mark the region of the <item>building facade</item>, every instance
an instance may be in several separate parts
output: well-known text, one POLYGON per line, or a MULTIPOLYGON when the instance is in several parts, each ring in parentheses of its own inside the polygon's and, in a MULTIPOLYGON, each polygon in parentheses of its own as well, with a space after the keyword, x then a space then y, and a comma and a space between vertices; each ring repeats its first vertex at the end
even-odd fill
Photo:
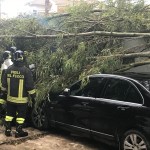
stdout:
MULTIPOLYGON (((33 11, 33 13, 37 13, 44 14, 46 11, 50 13, 57 13, 55 12, 61 13, 65 12, 65 8, 69 6, 72 6, 77 4, 80 3, 81 0, 33 0, 29 3, 28 4, 31 8, 33 11)), ((83 0, 89 3, 97 1, 98 0, 83 0)))

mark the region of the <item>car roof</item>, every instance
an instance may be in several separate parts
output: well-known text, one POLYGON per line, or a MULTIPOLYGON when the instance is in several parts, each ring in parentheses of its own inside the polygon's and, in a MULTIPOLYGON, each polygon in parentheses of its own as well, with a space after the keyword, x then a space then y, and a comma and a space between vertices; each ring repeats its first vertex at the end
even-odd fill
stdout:
POLYGON ((142 72, 138 73, 134 72, 119 72, 115 74, 118 75, 129 77, 133 79, 142 80, 150 80, 150 73, 146 73, 142 72))
POLYGON ((110 78, 114 78, 126 80, 136 83, 142 87, 147 91, 150 93, 150 91, 137 80, 130 77, 122 76, 123 75, 109 74, 92 74, 94 75, 89 75, 89 77, 101 77, 110 78))
POLYGON ((131 77, 127 77, 122 75, 110 74, 92 74, 94 75, 89 75, 89 77, 100 77, 113 78, 122 79, 132 81, 137 83, 141 85, 141 82, 140 84, 138 80, 131 77))
POLYGON ((132 80, 136 82, 138 81, 132 78, 121 75, 109 74, 92 74, 94 75, 89 75, 89 77, 106 77, 117 78, 129 80, 132 80))

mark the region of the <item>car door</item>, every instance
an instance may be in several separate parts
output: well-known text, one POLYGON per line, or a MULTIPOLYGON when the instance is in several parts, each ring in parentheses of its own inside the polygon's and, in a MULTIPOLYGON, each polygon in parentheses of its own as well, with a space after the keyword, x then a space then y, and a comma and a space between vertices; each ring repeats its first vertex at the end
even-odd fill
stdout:
POLYGON ((83 80, 76 83, 70 88, 70 95, 68 96, 63 95, 59 95, 57 102, 57 103, 54 107, 55 121, 64 127, 65 126, 66 128, 76 132, 81 132, 82 134, 89 135, 90 131, 90 118, 91 112, 93 108, 91 108, 91 104, 93 100, 95 100, 96 94, 97 96, 97 90, 99 93, 102 91, 98 91, 99 82, 100 81, 99 78, 90 78, 85 80, 87 80, 88 81, 83 80))
POLYGON ((129 81, 124 79, 110 78, 106 85, 104 92, 101 98, 97 98, 93 102, 91 106, 92 107, 94 108, 91 115, 91 123, 92 121, 91 128, 91 133, 94 138, 100 138, 105 139, 115 140, 115 136, 118 128, 122 122, 126 124, 127 124, 129 120, 133 120, 136 113, 137 108, 139 105, 140 107, 143 100, 141 95, 136 87, 133 83, 129 81))

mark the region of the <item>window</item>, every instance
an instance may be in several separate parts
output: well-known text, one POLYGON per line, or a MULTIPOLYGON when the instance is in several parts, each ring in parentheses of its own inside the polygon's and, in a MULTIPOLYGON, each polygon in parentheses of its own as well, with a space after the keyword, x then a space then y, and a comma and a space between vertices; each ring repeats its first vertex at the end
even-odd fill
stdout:
POLYGON ((104 96, 104 98, 117 100, 124 101, 128 90, 130 86, 127 82, 117 79, 110 79, 107 85, 106 90, 104 96))
POLYGON ((128 91, 126 99, 127 102, 130 102, 142 104, 142 100, 143 101, 141 96, 139 92, 132 86, 131 86, 128 91))
POLYGON ((93 78, 88 78, 90 79, 85 82, 84 81, 84 85, 82 81, 80 81, 73 85, 70 90, 71 95, 77 96, 92 97, 99 98, 101 94, 102 90, 104 86, 104 78, 100 78, 97 77, 93 78))
POLYGON ((77 96, 78 94, 81 95, 79 93, 81 89, 80 86, 81 88, 81 81, 79 81, 73 85, 72 86, 70 89, 70 95, 77 96))
POLYGON ((142 102, 142 98, 140 94, 134 85, 133 85, 129 82, 124 80, 118 79, 110 79, 106 87, 106 89, 104 93, 104 98, 116 100, 123 101, 136 103, 140 103, 142 102))

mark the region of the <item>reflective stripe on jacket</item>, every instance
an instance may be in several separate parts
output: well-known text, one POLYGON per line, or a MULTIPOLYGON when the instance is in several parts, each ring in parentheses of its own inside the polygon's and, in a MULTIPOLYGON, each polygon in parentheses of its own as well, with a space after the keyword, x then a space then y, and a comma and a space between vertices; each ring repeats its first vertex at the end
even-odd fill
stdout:
POLYGON ((35 92, 33 79, 31 71, 26 67, 24 66, 19 67, 12 65, 6 71, 2 80, 2 87, 7 89, 7 101, 9 101, 15 103, 27 103, 28 101, 28 94, 34 94, 35 92))

